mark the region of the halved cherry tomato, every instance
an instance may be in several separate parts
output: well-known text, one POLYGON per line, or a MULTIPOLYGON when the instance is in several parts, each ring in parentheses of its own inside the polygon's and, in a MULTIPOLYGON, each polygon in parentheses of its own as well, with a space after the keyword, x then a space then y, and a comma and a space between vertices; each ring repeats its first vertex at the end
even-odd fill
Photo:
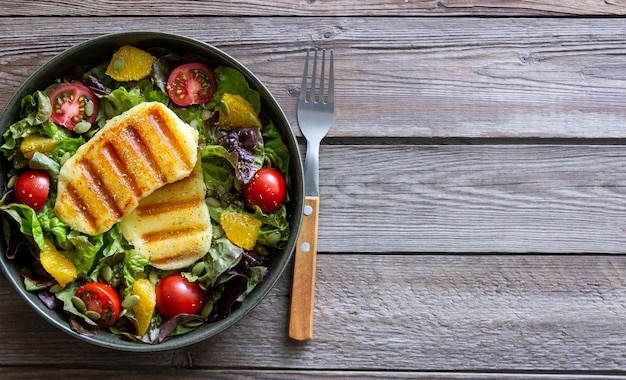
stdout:
POLYGON ((210 100, 213 96, 217 86, 215 77, 213 71, 206 66, 200 63, 188 63, 180 66, 173 70, 168 79, 167 88, 168 95, 173 102, 180 106, 188 106, 194 104, 201 104, 210 100))
POLYGON ((108 284, 99 282, 91 282, 80 286, 74 295, 81 299, 86 306, 86 310, 98 313, 100 318, 94 321, 101 327, 110 327, 118 320, 121 310, 121 301, 115 289, 108 284))
POLYGON ((49 96, 52 107, 51 119, 56 123, 62 125, 71 130, 73 130, 77 123, 84 121, 89 123, 93 123, 97 117, 98 109, 98 102, 96 97, 90 89, 83 85, 78 83, 65 83, 54 89, 49 96))
POLYGON ((48 197, 50 186, 50 181, 48 173, 42 170, 27 170, 17 178, 14 189, 15 197, 18 202, 28 206, 37 212, 43 207, 48 197))
POLYGON ((190 314, 197 314, 202 307, 204 299, 204 294, 197 282, 191 282, 179 273, 175 273, 167 276, 160 280, 156 287, 156 308, 160 314, 169 319, 181 313, 190 314))
POLYGON ((257 205, 266 214, 272 213, 279 209, 285 200, 286 192, 286 186, 284 178, 278 170, 271 168, 261 168, 243 188, 243 194, 247 204, 251 206, 257 205))

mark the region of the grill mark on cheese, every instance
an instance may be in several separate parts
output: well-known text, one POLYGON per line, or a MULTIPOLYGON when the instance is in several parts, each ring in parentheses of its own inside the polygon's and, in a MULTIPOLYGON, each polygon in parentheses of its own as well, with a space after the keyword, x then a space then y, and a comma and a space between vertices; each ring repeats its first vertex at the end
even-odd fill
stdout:
MULTIPOLYGON (((164 105, 154 102, 139 105, 117 117, 112 119, 70 159, 61 168, 55 210, 61 219, 77 230, 92 235, 105 231, 132 211, 142 199, 167 184, 174 183, 189 175, 196 162, 198 132, 179 119, 164 105)), ((180 204, 169 206, 175 208, 184 206, 180 204)), ((190 194, 185 198, 196 197, 190 194)), ((192 208, 183 210, 191 212, 192 208)), ((163 205, 162 210, 168 209, 163 205)))
MULTIPOLYGON (((143 137, 141 135, 139 128, 129 123, 122 131, 125 135, 136 156, 134 159, 143 160, 147 168, 154 180, 160 184, 163 184, 167 182, 165 175, 159 166, 153 152, 145 142, 143 137)), ((133 173, 137 175, 141 173, 133 173)), ((134 158, 128 157, 130 159, 134 158)))
POLYGON ((134 176, 128 174, 130 171, 126 162, 122 159, 115 146, 110 143, 106 143, 102 148, 103 157, 110 165, 113 170, 115 176, 119 179, 121 184, 125 186, 129 191, 132 194, 137 198, 141 196, 141 191, 134 176))
POLYGON ((166 202, 141 205, 136 208, 136 212, 139 217, 156 216, 173 211, 184 212, 185 209, 191 209, 196 207, 200 205, 205 200, 198 198, 189 199, 175 200, 166 202))
POLYGON ((201 225, 195 226, 189 226, 181 228, 164 229, 143 234, 140 238, 146 243, 152 243, 165 240, 173 239, 181 237, 188 236, 205 232, 205 226, 201 225))
POLYGON ((110 190, 100 174, 94 163, 86 159, 80 161, 78 164, 84 177, 88 184, 91 190, 95 192, 101 201, 103 206, 108 210, 113 217, 117 218, 121 218, 123 214, 115 200, 115 195, 110 190))
POLYGON ((93 230, 97 229, 97 223, 96 218, 91 212, 83 200, 81 196, 77 191, 73 184, 69 183, 66 187, 65 191, 65 195, 68 199, 68 202, 71 206, 81 217, 89 226, 93 230))
MULTIPOLYGON (((157 266, 163 266, 177 261, 178 257, 171 257, 157 258, 152 257, 150 260, 151 264, 157 266)), ((196 250, 190 249, 179 252, 178 256, 188 256, 197 257, 198 253, 196 250)))
POLYGON ((182 163, 187 170, 191 169, 192 165, 179 141, 173 133, 166 120, 165 121, 162 114, 152 111, 148 117, 149 122, 150 122, 159 136, 168 148, 168 152, 174 155, 179 163, 182 163))

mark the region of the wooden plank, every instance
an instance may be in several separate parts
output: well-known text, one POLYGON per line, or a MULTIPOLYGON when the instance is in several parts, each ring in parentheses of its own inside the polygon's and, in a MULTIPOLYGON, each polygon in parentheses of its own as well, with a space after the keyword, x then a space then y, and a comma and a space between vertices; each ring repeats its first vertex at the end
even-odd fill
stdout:
POLYGON ((41 322, 9 287, 5 279, 0 276, 0 294, 4 302, 0 312, 0 366, 91 369, 129 368, 223 370, 256 368, 309 371, 347 370, 365 371, 432 371, 512 373, 530 371, 569 373, 582 375, 624 370, 626 363, 623 348, 626 342, 623 326, 626 322, 626 262, 623 256, 591 255, 458 255, 430 255, 320 254, 318 264, 314 338, 306 343, 287 340, 287 327, 290 277, 289 270, 269 296, 250 315, 228 330, 205 342, 183 349, 159 353, 137 354, 113 351, 87 345, 41 322))
POLYGON ((305 49, 311 47, 334 48, 336 61, 336 116, 329 137, 428 138, 499 138, 504 137, 617 139, 626 137, 626 48, 623 42, 626 38, 622 19, 476 18, 323 18, 229 18, 113 17, 102 23, 96 18, 88 18, 60 31, 57 25, 68 23, 66 19, 50 17, 34 18, 0 18, 0 111, 30 73, 57 53, 74 44, 104 33, 127 30, 130 24, 136 29, 153 29, 157 24, 160 30, 182 34, 216 45, 240 60, 261 78, 283 107, 298 134, 295 112, 305 49))
MULTIPOLYGON (((606 374, 555 374, 533 373, 487 373, 473 372, 469 373, 449 372, 423 372, 401 371, 317 370, 286 370, 272 369, 262 370, 246 369, 239 370, 173 369, 166 370, 151 368, 125 369, 100 369, 95 373, 93 369, 55 368, 54 372, 56 377, 64 379, 71 379, 88 378, 93 380, 100 379, 127 379, 144 380, 197 379, 202 378, 215 380, 234 379, 263 380, 322 379, 352 379, 357 380, 380 379, 446 380, 476 379, 521 380, 537 380, 541 379, 550 380, 610 380, 623 379, 623 376, 606 374)), ((0 377, 6 380, 25 380, 49 378, 51 369, 37 368, 0 368, 0 377)))
POLYGON ((546 252, 568 253, 572 252, 623 253, 626 246, 626 192, 625 149, 620 146, 528 145, 368 146, 333 146, 322 146, 320 167, 321 191, 318 248, 319 252, 508 252, 513 253, 546 252))
POLYGON ((279 0, 269 3, 257 0, 250 1, 232 0, 216 2, 212 1, 201 2, 188 0, 172 1, 150 1, 146 0, 130 1, 114 1, 110 0, 86 3, 75 1, 34 1, 14 2, 5 0, 0 3, 0 7, 6 16, 32 16, 56 14, 67 16, 113 16, 121 14, 140 16, 184 15, 219 16, 292 16, 296 15, 319 16, 339 15, 344 16, 383 16, 396 15, 400 16, 439 15, 453 16, 464 15, 480 16, 579 15, 626 15, 626 7, 623 1, 617 0, 599 2, 591 0, 553 0, 529 1, 459 0, 420 1, 394 0, 384 2, 373 0, 297 1, 279 0))

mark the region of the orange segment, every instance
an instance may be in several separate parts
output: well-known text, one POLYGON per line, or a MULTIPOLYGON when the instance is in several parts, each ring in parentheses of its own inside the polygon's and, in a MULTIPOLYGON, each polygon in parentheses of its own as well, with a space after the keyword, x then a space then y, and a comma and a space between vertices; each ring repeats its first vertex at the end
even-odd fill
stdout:
POLYGON ((112 57, 106 71, 106 74, 115 80, 122 82, 139 80, 148 76, 151 71, 152 65, 156 60, 156 58, 147 52, 131 46, 125 45, 115 52, 112 57))
POLYGON ((253 105, 240 95, 225 93, 222 96, 222 102, 225 104, 220 111, 218 121, 221 128, 250 128, 252 127, 261 128, 262 126, 261 122, 255 112, 253 105))
POLYGON ((156 294, 154 285, 147 279, 139 279, 133 284, 132 291, 133 294, 139 296, 139 301, 133 308, 134 313, 138 323, 138 335, 142 336, 146 333, 149 327, 156 304, 156 294))
POLYGON ((25 158, 31 159, 36 152, 44 153, 48 153, 54 150, 58 146, 59 142, 51 138, 46 137, 38 135, 29 135, 23 139, 20 145, 20 150, 25 158))
POLYGON ((262 222, 251 215, 227 210, 222 212, 220 219, 220 224, 229 240, 236 245, 247 250, 251 250, 254 248, 262 222))
POLYGON ((67 257, 57 250, 53 244, 46 240, 45 243, 44 248, 40 253, 40 261, 44 269, 63 287, 74 280, 77 276, 77 272, 73 263, 67 257))

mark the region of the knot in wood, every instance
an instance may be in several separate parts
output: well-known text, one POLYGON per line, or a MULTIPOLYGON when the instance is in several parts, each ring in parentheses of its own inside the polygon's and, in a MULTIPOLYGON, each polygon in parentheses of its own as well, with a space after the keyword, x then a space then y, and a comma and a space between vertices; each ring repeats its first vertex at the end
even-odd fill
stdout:
POLYGON ((289 96, 298 98, 300 94, 300 87, 293 85, 291 85, 287 87, 287 92, 289 96))

